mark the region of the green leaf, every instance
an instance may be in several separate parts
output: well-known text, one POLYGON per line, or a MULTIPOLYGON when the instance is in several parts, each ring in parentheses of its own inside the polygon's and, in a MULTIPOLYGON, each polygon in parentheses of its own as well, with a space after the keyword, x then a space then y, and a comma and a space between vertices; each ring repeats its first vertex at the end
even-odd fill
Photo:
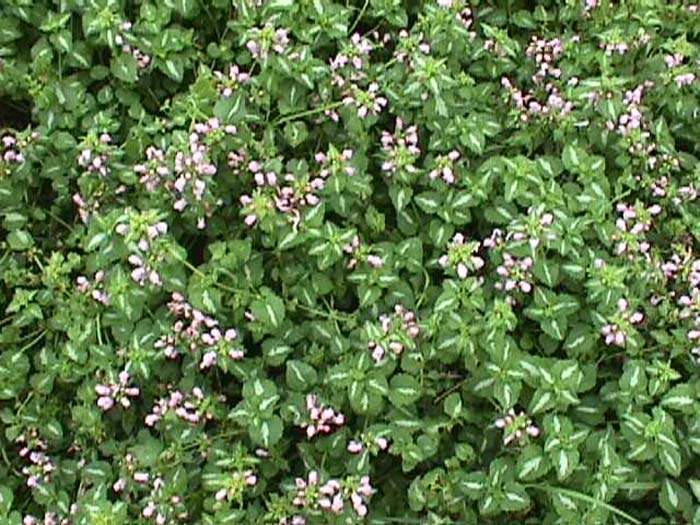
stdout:
POLYGON ((172 0, 175 8, 184 18, 187 18, 194 14, 195 0, 172 0))
POLYGON ((416 237, 407 239, 396 246, 396 250, 400 263, 410 271, 416 273, 421 273, 423 266, 423 247, 420 239, 416 237))
POLYGON ((256 444, 261 445, 266 448, 273 446, 281 439, 283 431, 283 423, 280 417, 276 415, 271 415, 273 416, 264 419, 255 417, 248 429, 251 438, 256 444))
POLYGON ((507 512, 516 512, 526 510, 530 505, 530 499, 525 489, 522 485, 515 483, 507 483, 503 488, 503 498, 500 505, 501 509, 507 512))
POLYGON ((573 471, 579 462, 579 456, 578 451, 566 449, 558 449, 552 456, 552 461, 556 471, 558 480, 561 481, 565 480, 573 471))
POLYGON ((663 467, 671 476, 678 477, 681 473, 681 457, 680 453, 676 448, 664 446, 660 446, 658 450, 658 457, 663 467))
POLYGON ((285 125, 284 134, 285 139, 290 146, 297 147, 305 141, 309 135, 307 125, 303 122, 290 122, 285 125))
POLYGON ((536 445, 529 445, 523 449, 519 455, 516 470, 518 478, 525 481, 532 481, 538 479, 546 474, 550 469, 550 465, 546 457, 543 453, 540 446, 536 445))
POLYGON ((557 285, 559 281, 559 268, 557 264, 552 261, 548 261, 544 258, 539 258, 535 263, 533 267, 533 273, 538 279, 549 287, 553 287, 557 285))
POLYGON ((399 407, 413 403, 421 396, 421 388, 419 383, 412 375, 406 374, 397 374, 391 378, 389 385, 390 388, 388 397, 392 404, 399 407))
POLYGON ((453 419, 457 419, 460 415, 463 407, 461 395, 457 392, 453 392, 453 393, 446 397, 444 401, 443 406, 444 413, 453 419))
POLYGON ((692 499, 689 493, 681 485, 666 477, 661 484, 661 489, 659 493, 659 502, 663 510, 667 513, 672 515, 681 512, 689 512, 692 507, 692 499))
POLYGON ((480 156, 483 152, 485 144, 485 135, 481 131, 474 129, 462 134, 460 137, 460 142, 475 154, 480 156))
POLYGON ((568 144, 564 148, 562 154, 562 160, 566 169, 571 172, 577 172, 581 166, 586 153, 576 146, 568 144))
POLYGON ((459 301, 458 298, 453 290, 448 289, 443 291, 441 295, 437 299, 432 310, 436 313, 452 310, 457 306, 459 301))
POLYGON ((459 484, 459 488, 464 495, 470 499, 477 500, 481 498, 487 486, 488 481, 485 474, 481 472, 471 472, 465 474, 459 484))
POLYGON ((689 384, 681 384, 674 387, 666 393, 661 401, 661 407, 668 408, 681 412, 690 414, 695 412, 696 400, 694 389, 689 384))
POLYGON ((534 394, 529 406, 529 412, 532 414, 536 414, 541 412, 552 407, 554 403, 553 402, 553 396, 551 392, 547 390, 541 389, 537 389, 534 394))
POLYGON ((216 102, 214 108, 214 116, 220 119, 224 123, 228 123, 235 122, 244 113, 245 103, 245 99, 241 93, 237 92, 230 97, 224 98, 219 98, 216 102))
POLYGON ((315 369, 311 366, 303 361, 297 360, 289 360, 286 365, 286 382, 290 389, 300 391, 306 391, 317 382, 318 375, 315 369))
POLYGON ((132 447, 131 451, 136 458, 139 464, 145 467, 149 467, 156 464, 163 448, 161 441, 151 436, 149 432, 145 430, 141 430, 137 437, 137 444, 132 447))
POLYGON ((421 209, 427 213, 433 214, 437 212, 442 205, 442 195, 436 192, 431 192, 429 191, 416 195, 414 199, 416 203, 421 209))
POLYGON ((175 56, 171 56, 171 57, 159 63, 159 69, 169 77, 173 80, 177 82, 182 82, 184 74, 184 65, 183 60, 179 57, 175 56))
POLYGON ((30 233, 25 230, 17 229, 19 230, 14 230, 8 234, 7 239, 8 244, 11 250, 16 251, 24 251, 30 249, 34 245, 34 241, 30 233))
POLYGON ((540 321, 540 326, 545 333, 551 337, 559 341, 563 341, 566 336, 568 327, 567 324, 566 317, 556 317, 558 318, 544 319, 540 321))
POLYGON ((14 498, 13 493, 9 488, 3 485, 0 485, 0 517, 5 516, 10 512, 14 498))
POLYGON ((267 339, 262 343, 263 354, 265 357, 267 362, 272 366, 281 366, 285 361, 287 356, 293 352, 293 348, 286 344, 282 341, 277 339, 267 339))
POLYGON ((367 415, 376 414, 381 408, 383 404, 381 396, 371 389, 367 388, 365 384, 356 381, 351 384, 348 393, 348 397, 351 407, 355 413, 362 415, 367 415))
POLYGON ((413 192, 412 188, 403 186, 400 186, 396 184, 392 184, 389 189, 389 194, 393 204, 397 212, 401 211, 405 208, 412 198, 413 192))
POLYGON ((250 309, 256 320, 275 330, 280 327, 285 315, 285 311, 284 302, 277 296, 269 290, 265 290, 262 294, 262 298, 256 300, 251 303, 250 309))
POLYGON ((696 479, 688 479, 688 482, 692 492, 695 497, 696 500, 700 502, 700 480, 696 479))
POLYGON ((111 59, 110 68, 111 73, 118 79, 126 83, 135 83, 138 79, 138 64, 135 57, 128 53, 121 53, 111 59))

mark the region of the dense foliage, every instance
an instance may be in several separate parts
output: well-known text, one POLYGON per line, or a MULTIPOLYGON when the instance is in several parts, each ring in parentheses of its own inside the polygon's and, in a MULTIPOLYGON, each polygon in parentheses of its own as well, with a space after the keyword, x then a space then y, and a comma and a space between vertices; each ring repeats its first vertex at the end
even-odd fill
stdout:
POLYGON ((700 523, 700 145, 699 6, 673 0, 548 0, 3 0, 0 4, 0 462, 0 525, 23 525, 459 523, 597 524, 700 523))

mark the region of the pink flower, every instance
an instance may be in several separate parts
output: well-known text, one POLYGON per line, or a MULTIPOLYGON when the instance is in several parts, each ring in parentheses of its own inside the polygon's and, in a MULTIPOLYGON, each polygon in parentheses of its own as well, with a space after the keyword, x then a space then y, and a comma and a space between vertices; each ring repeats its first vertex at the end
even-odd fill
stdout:
POLYGON ((355 454, 360 452, 363 450, 363 446, 361 442, 355 441, 351 441, 348 445, 347 449, 349 453, 355 454))
POLYGON ((105 396, 98 398, 97 404, 102 410, 107 411, 113 407, 114 405, 114 399, 110 397, 105 396))

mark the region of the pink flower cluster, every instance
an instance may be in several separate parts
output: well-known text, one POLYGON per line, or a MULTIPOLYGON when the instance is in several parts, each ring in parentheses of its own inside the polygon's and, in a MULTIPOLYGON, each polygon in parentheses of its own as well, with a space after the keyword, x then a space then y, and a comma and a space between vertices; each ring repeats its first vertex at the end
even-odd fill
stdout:
POLYGON ((300 221, 303 208, 319 205, 321 199, 318 194, 326 185, 325 177, 331 172, 322 169, 318 177, 312 177, 305 175, 298 177, 292 174, 287 174, 280 178, 274 171, 264 172, 261 164, 256 161, 251 161, 248 166, 257 187, 252 195, 245 194, 240 197, 239 201, 244 207, 242 212, 245 216, 244 222, 248 226, 253 226, 271 210, 274 209, 290 217, 293 224, 297 225, 300 221))
POLYGON ((455 168, 455 164, 460 158, 460 153, 456 150, 452 150, 446 155, 441 155, 437 156, 434 162, 434 166, 429 173, 429 179, 434 180, 441 179, 446 183, 451 185, 456 183, 455 168))
POLYGON ((604 336, 606 345, 615 345, 620 347, 624 347, 627 341, 629 328, 633 325, 640 324, 644 319, 644 315, 638 311, 631 312, 628 301, 624 299, 619 299, 617 304, 619 313, 614 322, 610 324, 604 325, 601 329, 601 334, 604 336))
POLYGON ((42 484, 50 482, 52 474, 55 470, 56 466, 46 453, 48 447, 46 441, 41 438, 36 430, 31 429, 18 436, 15 441, 21 445, 18 455, 26 460, 30 463, 21 469, 22 474, 26 476, 26 486, 33 489, 42 484))
POLYGON ((98 396, 97 405, 104 411, 108 411, 117 403, 126 408, 131 407, 131 402, 130 398, 139 396, 140 390, 138 387, 130 386, 130 375, 125 369, 118 374, 118 382, 109 384, 99 384, 95 386, 95 391, 98 396))
POLYGON ((377 116, 387 106, 388 102, 386 98, 380 94, 378 82, 371 82, 366 90, 353 83, 349 87, 349 89, 343 98, 342 101, 345 106, 354 106, 357 112, 357 116, 364 119, 368 116, 377 116))
MULTIPOLYGON (((462 0, 437 0, 438 7, 449 9, 456 8, 455 18, 468 29, 473 25, 472 12, 469 7, 461 7, 465 1, 462 0)), ((472 39, 477 35, 474 33, 470 33, 469 35, 472 39)))
POLYGON ((167 306, 169 311, 176 319, 172 327, 172 333, 160 337, 155 344, 155 348, 162 350, 166 357, 172 359, 177 358, 180 354, 179 348, 184 347, 186 351, 196 351, 201 350, 203 354, 200 363, 200 370, 208 369, 216 364, 220 356, 224 355, 234 360, 241 360, 244 356, 244 351, 237 345, 238 333, 234 328, 220 329, 218 321, 195 308, 178 292, 174 292, 167 306))
POLYGON ((82 275, 78 276, 76 280, 77 288, 81 293, 90 295, 92 299, 101 304, 107 306, 110 302, 110 298, 104 290, 105 272, 102 270, 98 270, 95 274, 92 282, 86 277, 82 275))
POLYGON ((456 233, 448 246, 448 251, 439 258, 438 263, 444 268, 450 268, 455 270, 460 279, 466 279, 470 272, 474 273, 484 267, 485 263, 483 259, 476 254, 480 247, 481 243, 477 241, 467 242, 466 237, 461 233, 456 233))
POLYGON ((144 185, 145 189, 150 193, 167 181, 170 175, 170 170, 168 166, 165 153, 160 149, 150 145, 146 150, 146 162, 137 164, 133 168, 134 172, 140 175, 139 182, 144 185))
POLYGON ((630 154, 646 158, 647 166, 652 169, 658 168, 658 163, 669 162, 672 167, 675 161, 667 154, 660 154, 656 144, 645 120, 641 104, 644 93, 656 85, 651 81, 647 81, 632 90, 626 91, 623 98, 623 103, 626 107, 626 112, 620 115, 617 121, 610 121, 606 122, 607 129, 615 132, 621 137, 630 154))
POLYGON ((367 78, 364 68, 369 65, 370 54, 375 46, 367 37, 363 36, 358 33, 354 33, 351 38, 350 42, 345 44, 341 50, 335 57, 330 60, 330 68, 333 74, 333 84, 339 87, 344 87, 347 82, 358 82, 367 78))
MULTIPOLYGON (((311 470, 307 479, 296 478, 296 495, 293 500, 294 505, 301 508, 330 512, 337 515, 343 513, 348 499, 357 516, 364 518, 368 512, 367 501, 375 491, 371 485, 369 476, 363 476, 357 481, 349 479, 342 483, 335 479, 331 479, 321 485, 319 473, 311 470)), ((291 521, 292 525, 304 525, 306 522, 303 517, 299 516, 291 521)))
POLYGON ((382 165, 382 170, 391 175, 404 172, 410 174, 418 171, 414 164, 421 152, 418 146, 418 131, 417 126, 413 125, 408 127, 404 130, 404 122, 401 117, 397 117, 395 123, 395 128, 393 134, 387 131, 382 131, 381 141, 385 159, 382 165))
POLYGON ((614 54, 624 55, 630 50, 630 46, 624 41, 617 39, 606 42, 599 43, 599 48, 604 50, 606 55, 610 56, 614 54))
POLYGON ((550 77, 554 79, 559 79, 562 74, 562 70, 556 66, 557 61, 564 55, 564 49, 561 40, 558 38, 548 40, 533 35, 530 43, 526 50, 526 54, 529 58, 534 59, 538 69, 531 80, 536 84, 540 84, 544 82, 546 78, 550 77))
POLYGON ((351 241, 343 246, 343 251, 352 257, 348 263, 347 268, 351 270, 355 268, 359 261, 365 261, 371 268, 378 269, 384 267, 384 260, 382 257, 370 253, 369 248, 364 248, 360 240, 359 236, 355 235, 351 241))
POLYGON ((106 147, 112 142, 111 136, 106 133, 102 133, 99 137, 99 141, 94 148, 87 147, 82 150, 78 158, 78 164, 82 167, 89 173, 95 173, 105 177, 110 175, 109 163, 111 156, 110 148, 106 147))
MULTIPOLYGON (((664 56, 664 62, 669 69, 674 69, 682 66, 685 57, 679 53, 674 53, 674 54, 664 56)), ((689 71, 679 74, 674 77, 674 81, 679 88, 693 83, 697 78, 695 74, 689 71)))
POLYGON ((124 22, 119 27, 121 32, 115 36, 115 42, 117 46, 120 46, 123 52, 131 55, 136 59, 138 67, 141 69, 145 68, 151 63, 151 59, 150 55, 146 54, 133 44, 135 37, 131 34, 132 26, 132 22, 124 22))
POLYGON ((239 471, 233 472, 229 481, 229 487, 219 489, 215 494, 215 498, 217 501, 232 500, 240 500, 241 493, 245 487, 251 487, 257 485, 257 477, 251 469, 244 471, 239 471))
POLYGON ((266 60, 271 50, 278 54, 284 54, 289 44, 288 30, 281 28, 275 28, 273 24, 268 22, 261 28, 253 28, 251 32, 251 37, 245 45, 255 59, 266 60))
POLYGON ((504 431, 504 437, 503 442, 506 446, 512 443, 523 444, 529 436, 531 438, 536 438, 540 436, 541 432, 540 428, 534 424, 525 411, 521 410, 516 412, 515 409, 510 409, 504 417, 498 419, 494 422, 495 427, 504 431))
MULTIPOLYGON (((538 68, 532 79, 535 87, 525 92, 514 86, 509 78, 505 77, 501 79, 502 87, 507 90, 511 99, 520 113, 520 117, 523 122, 527 122, 531 117, 551 117, 562 118, 570 114, 574 109, 574 105, 561 94, 560 89, 555 83, 562 78, 563 73, 556 63, 563 56, 564 48, 560 39, 547 40, 533 36, 530 44, 526 50, 526 55, 534 60, 538 68)), ((572 42, 576 43, 578 39, 574 37, 572 42)))
MULTIPOLYGON (((516 258, 506 252, 503 255, 503 263, 497 267, 496 272, 503 280, 494 284, 496 289, 508 292, 519 290, 524 293, 530 293, 533 288, 533 277, 531 271, 534 262, 532 257, 516 258)), ((512 304, 514 300, 509 296, 507 300, 512 304)))
POLYGON ((235 135, 237 131, 236 127, 232 125, 223 126, 217 118, 211 118, 205 123, 195 123, 193 132, 189 135, 189 153, 181 151, 176 152, 173 174, 175 179, 171 187, 174 191, 175 201, 172 208, 181 213, 189 206, 197 216, 197 227, 202 230, 206 225, 206 217, 211 215, 214 206, 219 206, 221 202, 210 202, 211 198, 205 198, 212 178, 217 172, 217 167, 209 158, 210 151, 209 142, 220 140, 226 135, 235 135))
POLYGON ((411 345, 420 336, 420 329, 417 317, 415 313, 405 308, 402 304, 395 305, 393 315, 382 314, 379 318, 381 329, 381 337, 377 340, 373 340, 368 343, 368 349, 372 352, 372 357, 375 363, 379 363, 387 356, 387 349, 397 356, 401 354, 407 346, 411 345))
POLYGON ((415 67, 415 56, 420 54, 425 55, 429 55, 431 51, 431 46, 426 41, 423 33, 409 34, 404 28, 399 33, 393 56, 396 61, 404 63, 411 69, 415 67))
POLYGON ((599 0, 585 0, 584 5, 584 12, 589 15, 594 10, 599 6, 599 0))
POLYGON ((346 449, 352 454, 358 454, 365 450, 375 453, 379 451, 383 451, 388 448, 389 442, 386 437, 380 436, 373 437, 373 436, 363 434, 360 440, 351 440, 346 449))
POLYGON ((691 325, 687 332, 687 338, 694 346, 691 351, 697 358, 700 354, 700 259, 691 260, 688 256, 683 262, 676 254, 677 258, 675 262, 666 263, 662 267, 666 276, 671 278, 675 278, 681 273, 685 276, 684 285, 689 287, 689 291, 679 297, 678 303, 681 308, 678 317, 683 320, 691 320, 691 325))
POLYGON ((331 144, 327 153, 320 152, 316 153, 314 157, 320 168, 319 175, 325 179, 332 175, 338 175, 343 173, 352 177, 355 173, 355 168, 350 163, 354 156, 353 150, 349 149, 338 150, 331 144))
MULTIPOLYGON (((132 265, 131 279, 142 287, 149 283, 154 286, 159 287, 163 284, 162 278, 160 274, 157 270, 158 263, 163 255, 159 249, 153 249, 159 245, 159 239, 166 235, 168 231, 168 226, 166 222, 160 220, 154 224, 147 226, 144 233, 137 240, 133 248, 135 252, 128 256, 128 262, 132 265)), ((121 223, 116 226, 115 230, 117 234, 127 237, 130 232, 130 226, 126 223, 121 223)), ((139 236, 138 232, 134 235, 139 236)))
POLYGON ((248 158, 248 154, 246 148, 242 147, 234 151, 230 151, 227 155, 227 164, 231 169, 233 174, 237 176, 243 174, 246 167, 246 159, 248 158))
MULTIPOLYGON (((0 157, 0 169, 3 163, 8 165, 13 164, 21 165, 26 161, 25 156, 22 150, 26 144, 22 144, 22 142, 12 135, 6 134, 0 139, 0 143, 2 147, 2 151, 0 157)), ((34 135, 38 138, 39 134, 35 132, 34 135)))
POLYGON ((527 243, 532 250, 537 249, 541 243, 556 240, 557 234, 550 228, 554 222, 554 215, 546 211, 543 206, 533 206, 527 209, 527 216, 523 222, 517 220, 509 226, 509 231, 505 239, 517 245, 523 243, 527 243))
POLYGON ((306 406, 310 422, 303 422, 299 425, 306 430, 306 434, 309 439, 317 435, 328 434, 345 424, 345 416, 341 413, 330 407, 323 406, 320 402, 318 396, 310 394, 306 396, 306 406))
MULTIPOLYGON (((72 525, 72 521, 71 518, 61 517, 55 512, 46 511, 42 520, 31 514, 23 516, 22 525, 72 525)), ((76 514, 78 510, 77 504, 72 504, 70 510, 71 515, 76 514)))
POLYGON ((238 90, 240 86, 246 83, 250 80, 250 74, 241 70, 238 65, 234 64, 230 66, 228 74, 227 75, 219 71, 214 71, 213 74, 216 81, 218 91, 224 98, 228 98, 232 96, 234 92, 238 90))
POLYGON ((617 231, 613 234, 613 239, 617 240, 616 251, 617 255, 626 255, 630 259, 634 259, 636 254, 641 254, 648 258, 651 245, 644 235, 651 230, 653 223, 653 218, 659 215, 663 210, 661 206, 657 204, 646 207, 641 205, 633 206, 622 202, 617 204, 617 210, 621 215, 616 221, 617 231))
MULTIPOLYGON (((188 514, 184 502, 184 497, 179 494, 173 494, 172 489, 168 488, 162 476, 153 474, 143 470, 136 470, 135 457, 128 453, 126 457, 127 469, 132 473, 132 477, 137 486, 148 489, 149 493, 145 500, 145 505, 142 509, 141 514, 146 520, 151 520, 157 525, 164 525, 174 523, 178 520, 187 520, 188 514)), ((119 494, 124 492, 127 487, 127 479, 123 477, 114 482, 113 490, 119 494)))
MULTIPOLYGON (((100 195, 94 195, 90 197, 85 197, 78 192, 77 192, 72 196, 72 200, 78 209, 78 214, 82 222, 86 225, 91 216, 92 217, 97 216, 101 205, 99 200, 97 197, 100 195)), ((121 186, 117 192, 118 193, 120 192, 121 186)))
POLYGON ((543 103, 538 100, 534 89, 531 89, 526 93, 515 87, 507 77, 503 77, 501 83, 504 88, 508 91, 510 99, 514 102, 516 107, 521 113, 520 117, 523 122, 527 122, 532 117, 553 117, 562 118, 570 114, 574 108, 573 103, 564 99, 561 95, 559 90, 554 84, 550 82, 545 85, 546 97, 543 103))
POLYGON ((197 424, 208 420, 213 419, 213 414, 206 411, 204 406, 206 399, 204 394, 200 387, 194 387, 190 393, 184 393, 179 390, 175 390, 171 391, 168 397, 159 399, 155 404, 150 414, 146 415, 145 422, 147 426, 152 427, 156 425, 169 412, 173 412, 177 418, 192 424, 197 424))

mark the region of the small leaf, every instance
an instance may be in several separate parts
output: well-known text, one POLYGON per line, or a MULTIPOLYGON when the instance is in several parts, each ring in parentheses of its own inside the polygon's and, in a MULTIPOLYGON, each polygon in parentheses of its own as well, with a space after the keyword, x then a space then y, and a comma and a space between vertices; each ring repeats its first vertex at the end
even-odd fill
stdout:
POLYGON ((315 369, 303 361, 297 360, 291 360, 286 362, 286 381, 288 386, 293 390, 302 391, 306 391, 317 382, 318 375, 315 369))
POLYGON ((398 407, 413 403, 421 396, 421 388, 419 383, 412 375, 406 374, 396 374, 390 381, 389 399, 391 403, 398 407))
POLYGON ((682 511, 690 511, 692 504, 692 499, 689 493, 680 485, 667 477, 661 484, 661 489, 659 493, 659 502, 664 511, 671 515, 682 511))
POLYGON ((19 230, 14 230, 8 234, 7 239, 8 244, 11 250, 16 251, 23 251, 27 250, 33 246, 34 242, 32 237, 30 233, 25 230, 17 229, 19 230))
POLYGON ((135 83, 138 79, 138 65, 135 57, 128 53, 121 53, 111 59, 110 70, 115 77, 120 80, 127 83, 135 83))
POLYGON ((687 413, 693 413, 695 409, 696 397, 693 388, 687 384, 682 384, 674 387, 666 393, 661 401, 661 406, 682 412, 687 413))
POLYGON ((463 406, 461 396, 458 392, 454 392, 445 398, 443 406, 443 409, 446 415, 447 415, 453 419, 457 419, 460 415, 462 411, 463 406))

